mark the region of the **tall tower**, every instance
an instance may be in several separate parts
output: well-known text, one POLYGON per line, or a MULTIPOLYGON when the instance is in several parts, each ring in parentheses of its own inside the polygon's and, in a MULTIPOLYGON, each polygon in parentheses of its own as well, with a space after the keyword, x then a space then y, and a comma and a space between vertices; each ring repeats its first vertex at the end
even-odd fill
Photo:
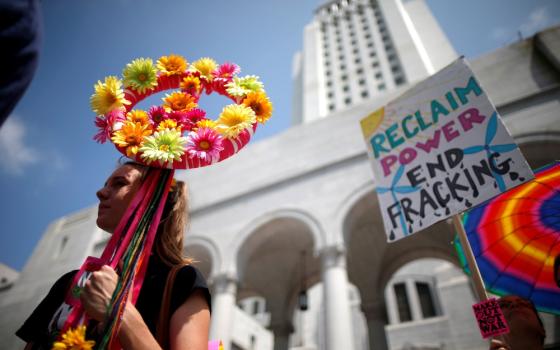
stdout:
POLYGON ((293 123, 304 123, 328 116, 331 112, 340 111, 359 103, 372 100, 406 83, 412 83, 433 74, 458 56, 432 15, 424 0, 332 0, 326 2, 316 10, 313 21, 304 28, 303 51, 295 54, 293 64, 293 77, 294 91, 300 92, 294 97, 293 123))

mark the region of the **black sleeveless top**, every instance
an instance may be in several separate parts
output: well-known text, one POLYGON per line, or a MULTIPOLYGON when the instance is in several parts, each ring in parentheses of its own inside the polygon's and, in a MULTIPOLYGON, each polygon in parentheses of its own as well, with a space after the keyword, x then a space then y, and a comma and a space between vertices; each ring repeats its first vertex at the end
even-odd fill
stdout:
MULTIPOLYGON (((50 350, 56 335, 50 334, 48 328, 52 317, 64 300, 67 291, 77 270, 74 270, 64 275, 56 281, 50 291, 16 333, 16 335, 26 342, 34 342, 33 350, 46 349, 50 350)), ((155 338, 157 323, 166 282, 170 268, 154 255, 150 259, 144 282, 137 301, 136 306, 144 321, 155 338)), ((173 287, 169 312, 170 316, 183 304, 196 289, 200 289, 203 293, 210 308, 211 305, 211 296, 205 280, 201 272, 190 264, 180 269, 176 275, 173 287)))

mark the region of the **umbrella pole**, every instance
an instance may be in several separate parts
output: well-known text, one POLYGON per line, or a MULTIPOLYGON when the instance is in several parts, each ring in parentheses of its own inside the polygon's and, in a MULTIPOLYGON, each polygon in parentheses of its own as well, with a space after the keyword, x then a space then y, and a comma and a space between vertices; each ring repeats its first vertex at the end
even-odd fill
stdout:
POLYGON ((456 231, 457 231, 469 268, 471 272, 471 278, 474 284, 476 293, 478 298, 479 302, 487 300, 488 296, 486 292, 482 278, 475 259, 469 242, 467 238, 466 233, 462 224, 459 214, 457 214, 452 216, 453 223, 456 231))

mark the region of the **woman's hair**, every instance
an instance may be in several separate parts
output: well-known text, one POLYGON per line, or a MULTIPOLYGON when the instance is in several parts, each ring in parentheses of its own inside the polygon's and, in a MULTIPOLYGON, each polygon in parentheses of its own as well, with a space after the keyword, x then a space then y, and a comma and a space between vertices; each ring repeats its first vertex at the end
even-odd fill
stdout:
MULTIPOLYGON (((191 264, 193 259, 187 258, 183 255, 183 246, 185 230, 188 223, 188 193, 186 185, 183 181, 176 181, 172 186, 166 200, 154 244, 153 250, 164 263, 169 266, 173 266, 181 264, 191 264)), ((143 182, 148 172, 148 167, 144 165, 131 161, 127 161, 121 165, 129 165, 134 167, 142 173, 141 181, 143 182)))

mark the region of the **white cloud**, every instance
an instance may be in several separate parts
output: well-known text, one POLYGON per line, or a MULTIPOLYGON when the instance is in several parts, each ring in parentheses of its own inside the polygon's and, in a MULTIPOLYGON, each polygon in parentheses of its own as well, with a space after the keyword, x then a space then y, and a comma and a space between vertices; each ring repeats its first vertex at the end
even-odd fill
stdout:
POLYGON ((548 12, 546 7, 542 6, 533 10, 529 15, 525 22, 520 25, 519 28, 523 37, 527 37, 533 34, 538 31, 543 29, 553 24, 553 21, 548 12))
POLYGON ((27 131, 25 126, 21 120, 11 115, 5 122, 0 129, 0 167, 6 172, 13 175, 18 175, 23 173, 25 167, 35 164, 39 161, 38 151, 26 143, 25 136, 27 131))
POLYGON ((19 117, 11 115, 5 122, 0 129, 0 170, 10 175, 16 176, 21 175, 31 166, 43 163, 43 165, 54 173, 60 172, 64 170, 68 167, 67 159, 60 153, 52 149, 41 147, 40 151, 37 146, 30 145, 29 137, 27 135, 28 127, 19 117))

